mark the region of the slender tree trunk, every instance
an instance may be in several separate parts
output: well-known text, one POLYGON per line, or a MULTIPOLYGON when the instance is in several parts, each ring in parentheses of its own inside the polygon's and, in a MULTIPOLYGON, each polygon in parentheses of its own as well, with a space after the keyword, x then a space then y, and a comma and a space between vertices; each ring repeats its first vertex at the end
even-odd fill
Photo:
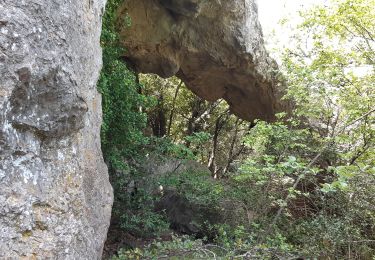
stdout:
POLYGON ((244 121, 237 118, 235 125, 235 131, 232 139, 229 153, 227 163, 223 171, 223 175, 225 175, 229 170, 230 165, 234 162, 233 161, 237 159, 243 152, 245 148, 245 145, 242 143, 238 149, 236 153, 235 151, 236 145, 237 140, 238 142, 239 127, 242 123, 244 121))
MULTIPOLYGON (((201 110, 201 105, 204 101, 198 97, 197 96, 191 104, 191 116, 188 121, 187 124, 187 129, 186 136, 190 136, 192 135, 199 130, 199 126, 197 122, 197 120, 200 116, 202 114, 200 110, 201 110)), ((189 149, 190 145, 190 142, 186 142, 186 145, 189 149)))
POLYGON ((158 103, 156 109, 156 110, 154 113, 154 117, 152 120, 153 135, 157 137, 162 137, 166 135, 166 120, 164 108, 164 99, 163 94, 160 94, 159 98, 158 96, 158 103))
POLYGON ((209 158, 208 167, 212 174, 212 178, 217 178, 218 168, 216 162, 216 155, 219 135, 222 128, 226 122, 228 118, 228 111, 225 111, 224 113, 219 116, 216 120, 214 133, 212 141, 212 147, 209 158), (223 117, 225 114, 226 118, 224 120, 223 117))
POLYGON ((211 172, 213 177, 215 178, 217 177, 215 171, 216 173, 216 162, 215 164, 217 145, 220 128, 220 125, 221 117, 220 117, 216 120, 214 133, 212 141, 212 146, 209 159, 208 166, 208 167, 211 172))
POLYGON ((167 131, 167 135, 170 136, 171 128, 173 120, 174 112, 175 114, 175 109, 176 99, 177 99, 180 88, 182 86, 182 82, 181 80, 178 86, 177 86, 173 100, 172 106, 169 119, 168 127, 167 131))

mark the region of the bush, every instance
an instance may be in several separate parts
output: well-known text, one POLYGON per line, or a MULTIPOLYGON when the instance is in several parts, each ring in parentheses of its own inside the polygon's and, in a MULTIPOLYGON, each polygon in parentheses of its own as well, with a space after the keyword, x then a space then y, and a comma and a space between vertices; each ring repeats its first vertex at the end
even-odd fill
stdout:
POLYGON ((150 237, 155 237, 160 235, 164 233, 169 230, 169 224, 164 215, 156 213, 150 208, 142 208, 138 211, 125 211, 121 216, 121 228, 134 235, 145 238, 150 237))
POLYGON ((132 250, 119 250, 118 255, 111 258, 114 260, 141 259, 189 259, 248 259, 260 259, 264 260, 279 259, 286 259, 295 257, 296 255, 284 252, 278 248, 275 248, 263 246, 252 246, 248 244, 244 246, 245 250, 240 247, 228 249, 221 246, 207 243, 205 241, 197 239, 193 239, 187 236, 183 236, 181 237, 173 237, 171 241, 156 241, 142 249, 137 248, 132 250))

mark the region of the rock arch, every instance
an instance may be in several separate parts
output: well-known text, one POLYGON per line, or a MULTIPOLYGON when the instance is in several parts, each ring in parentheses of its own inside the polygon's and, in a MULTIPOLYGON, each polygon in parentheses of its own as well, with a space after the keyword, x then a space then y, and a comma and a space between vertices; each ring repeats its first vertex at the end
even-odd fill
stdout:
MULTIPOLYGON (((96 85, 101 65, 100 32, 105 0, 74 0, 66 1, 32 0, 23 1, 1 0, 0 5, 0 244, 0 258, 15 258, 24 257, 68 259, 99 259, 108 229, 113 195, 100 148, 101 99, 96 89, 96 85)), ((193 92, 207 99, 226 98, 234 112, 245 119, 259 118, 272 120, 275 112, 282 108, 279 99, 280 94, 272 71, 274 64, 268 57, 265 50, 253 0, 126 0, 119 13, 119 26, 124 44, 130 51, 127 58, 142 72, 153 72, 165 77, 178 74, 193 92), (133 26, 129 28, 120 25, 127 12, 132 18, 133 26)))
POLYGON ((163 77, 169 77, 175 75, 181 78, 192 91, 202 98, 212 101, 223 98, 228 102, 233 113, 247 120, 261 119, 266 120, 273 120, 276 113, 282 111, 285 106, 280 100, 282 94, 280 85, 277 80, 277 65, 268 55, 265 49, 261 27, 258 21, 257 7, 255 1, 251 0, 210 1, 196 0, 129 0, 124 2, 118 13, 118 24, 122 42, 128 51, 124 54, 127 60, 132 62, 134 67, 140 72, 157 74, 163 77), (130 16, 131 26, 123 26, 130 16))

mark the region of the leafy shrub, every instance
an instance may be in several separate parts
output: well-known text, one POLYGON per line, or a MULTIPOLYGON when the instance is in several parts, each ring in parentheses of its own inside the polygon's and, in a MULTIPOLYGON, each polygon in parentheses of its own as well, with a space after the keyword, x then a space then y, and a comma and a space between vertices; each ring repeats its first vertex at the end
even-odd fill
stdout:
POLYGON ((150 208, 142 208, 138 211, 125 211, 121 216, 121 227, 128 232, 137 236, 138 237, 146 237, 150 236, 152 237, 160 235, 165 232, 169 230, 169 224, 164 215, 156 213, 150 208))
POLYGON ((136 75, 127 66, 121 57, 125 53, 125 49, 119 44, 119 37, 115 27, 115 15, 116 9, 121 1, 113 0, 107 3, 106 11, 103 18, 103 26, 101 39, 101 43, 103 50, 103 66, 98 84, 98 89, 102 96, 103 122, 101 130, 102 150, 107 164, 115 169, 124 168, 124 158, 129 158, 137 156, 141 146, 147 143, 147 138, 142 134, 147 122, 147 117, 145 113, 140 112, 140 107, 146 107, 152 104, 151 99, 139 93, 142 87, 137 81, 136 75))
POLYGON ((170 259, 202 259, 207 258, 211 255, 204 248, 202 240, 193 240, 186 236, 184 237, 174 237, 172 241, 155 241, 150 245, 143 249, 137 248, 133 250, 123 250, 119 251, 118 256, 111 258, 114 260, 141 259, 159 259, 160 257, 164 257, 170 259))
MULTIPOLYGON (((101 43, 103 50, 103 66, 98 83, 98 90, 102 94, 103 122, 101 130, 102 151, 109 170, 111 182, 114 188, 115 199, 113 209, 113 217, 120 219, 120 227, 125 231, 142 236, 156 236, 170 227, 162 214, 154 213, 152 209, 153 198, 141 190, 131 193, 127 191, 127 186, 131 180, 138 178, 141 174, 134 166, 134 162, 140 159, 145 152, 143 148, 149 143, 149 139, 143 135, 143 131, 147 123, 147 116, 139 107, 147 108, 153 104, 153 99, 141 94, 143 86, 139 84, 135 73, 128 68, 122 58, 126 50, 120 44, 115 22, 117 7, 123 2, 119 0, 110 0, 107 4, 103 20, 103 26, 101 38, 101 43)), ((128 17, 124 18, 124 26, 128 26, 131 22, 128 17)))
POLYGON ((188 172, 184 172, 180 174, 171 174, 163 177, 158 181, 162 186, 167 187, 175 188, 180 194, 184 196, 193 203, 203 205, 208 208, 215 206, 217 206, 219 201, 223 196, 224 191, 225 191, 224 187, 220 182, 216 182, 210 178, 210 177, 207 173, 196 171, 190 171, 188 172))
POLYGON ((177 144, 173 142, 170 138, 166 137, 163 138, 151 137, 147 147, 148 152, 151 153, 151 152, 162 157, 170 157, 174 158, 181 159, 193 160, 195 157, 191 149, 187 148, 184 144, 177 144))
POLYGON ((117 253, 119 254, 111 259, 116 260, 139 259, 163 259, 161 258, 170 259, 215 259, 262 259, 266 260, 277 259, 286 259, 296 257, 292 254, 283 252, 283 251, 277 248, 261 246, 252 246, 248 244, 241 247, 228 249, 218 245, 206 243, 205 241, 197 239, 193 239, 186 236, 175 237, 170 241, 156 241, 142 249, 137 248, 132 250, 122 250, 117 253))

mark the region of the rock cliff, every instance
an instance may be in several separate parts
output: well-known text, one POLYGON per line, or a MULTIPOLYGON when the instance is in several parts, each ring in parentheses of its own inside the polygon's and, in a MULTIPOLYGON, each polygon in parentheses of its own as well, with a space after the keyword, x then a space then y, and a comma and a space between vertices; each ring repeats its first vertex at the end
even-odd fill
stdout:
POLYGON ((30 259, 100 259, 103 245, 109 223, 112 201, 112 189, 109 183, 107 171, 101 155, 99 130, 101 123, 101 99, 96 90, 96 85, 101 65, 101 53, 99 42, 101 27, 101 15, 104 9, 104 0, 74 0, 66 1, 32 0, 20 1, 0 0, 0 203, 0 259, 19 259, 23 257, 30 259))
POLYGON ((137 71, 147 73, 155 73, 163 77, 169 77, 173 75, 180 77, 191 90, 199 96, 208 100, 223 98, 228 102, 233 112, 242 118, 250 120, 256 119, 273 120, 276 112, 282 110, 280 87, 276 84, 275 75, 276 63, 269 58, 265 49, 260 25, 258 21, 257 8, 254 0, 134 0, 126 0, 119 11, 118 25, 121 30, 122 42, 128 51, 124 54, 126 59, 132 63, 137 71), (130 20, 131 26, 127 26, 130 20))

